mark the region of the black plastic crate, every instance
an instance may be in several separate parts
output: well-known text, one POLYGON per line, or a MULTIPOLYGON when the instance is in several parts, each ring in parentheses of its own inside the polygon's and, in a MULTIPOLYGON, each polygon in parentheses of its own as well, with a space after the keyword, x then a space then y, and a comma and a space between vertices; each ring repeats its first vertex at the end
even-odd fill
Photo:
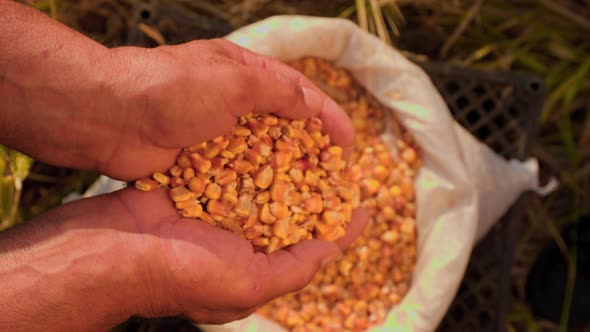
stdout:
MULTIPOLYGON (((529 157, 531 145, 536 135, 539 115, 542 108, 545 93, 543 82, 538 78, 515 73, 484 72, 455 67, 442 63, 420 63, 422 67, 429 75, 447 103, 454 117, 461 125, 503 157, 523 160, 529 157)), ((492 229, 474 249, 459 290, 445 317, 437 331, 504 331, 506 314, 510 306, 511 272, 517 238, 526 205, 526 196, 523 196, 492 229)))

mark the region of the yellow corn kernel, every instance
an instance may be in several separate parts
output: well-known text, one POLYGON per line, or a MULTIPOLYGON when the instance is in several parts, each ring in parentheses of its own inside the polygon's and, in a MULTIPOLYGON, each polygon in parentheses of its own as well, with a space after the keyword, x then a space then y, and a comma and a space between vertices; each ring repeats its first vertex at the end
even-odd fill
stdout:
POLYGON ((238 216, 245 217, 249 216, 252 204, 252 200, 251 196, 247 195, 242 195, 238 198, 236 206, 234 209, 234 211, 238 216))
POLYGON ((282 182, 276 182, 272 184, 270 191, 270 196, 273 201, 278 202, 286 202, 287 199, 290 191, 291 187, 288 183, 282 182))
POLYGON ((177 165, 173 165, 168 171, 168 172, 171 176, 175 176, 178 177, 182 175, 183 171, 184 170, 177 165))
POLYGON ((212 225, 216 225, 217 224, 216 222, 209 213, 205 212, 202 212, 200 219, 212 225))
POLYGON ((272 139, 276 140, 280 139, 282 135, 282 131, 281 127, 277 126, 271 126, 269 129, 268 134, 272 139))
POLYGON ((273 179, 274 173, 270 165, 265 165, 260 168, 257 172, 254 178, 254 182, 257 187, 261 189, 265 189, 269 188, 272 183, 273 179))
POLYGON ((415 150, 413 148, 409 147, 407 147, 401 152, 401 156, 403 160, 407 162, 409 164, 411 164, 415 162, 417 158, 417 154, 415 150))
POLYGON ((269 239, 264 237, 257 237, 252 240, 252 244, 255 246, 260 247, 265 247, 269 245, 269 239))
POLYGON ((188 184, 189 188, 191 191, 199 196, 203 193, 206 187, 206 185, 205 181, 198 177, 194 177, 189 180, 188 184))
POLYGON ((366 179, 361 182, 361 189, 365 197, 374 195, 375 194, 379 191, 380 185, 379 181, 374 179, 366 179))
POLYGON ((180 187, 177 187, 170 189, 169 194, 170 198, 175 202, 184 201, 193 198, 193 193, 183 186, 180 187))
POLYGON ((322 128, 322 122, 319 118, 315 117, 313 117, 306 120, 306 130, 309 132, 321 132, 322 128))
POLYGON ((259 216, 260 221, 264 223, 269 224, 273 223, 276 219, 276 217, 271 213, 270 206, 268 203, 264 203, 260 209, 259 216))
POLYGON ((277 218, 277 219, 281 219, 289 217, 289 209, 285 203, 279 202, 272 202, 270 205, 270 210, 273 216, 277 218))
POLYGON ((265 143, 265 142, 260 141, 255 143, 252 147, 252 149, 258 153, 258 154, 264 158, 269 158, 272 154, 272 146, 265 143))
POLYGON ((223 135, 217 137, 212 140, 213 143, 219 146, 220 150, 221 151, 225 150, 229 144, 230 142, 230 136, 228 135, 223 135))
POLYGON ((304 207, 303 205, 304 210, 310 213, 320 214, 323 210, 323 202, 320 196, 318 195, 313 195, 312 197, 307 199, 303 201, 304 207))
POLYGON ((262 235, 263 231, 263 226, 261 225, 254 225, 250 227, 249 227, 244 230, 244 237, 249 240, 253 240, 258 238, 262 235))
POLYGON ((327 138, 327 136, 322 135, 321 132, 312 132, 311 134, 310 132, 310 136, 314 141, 316 146, 317 145, 320 149, 324 149, 327 145, 329 142, 329 138, 327 138))
POLYGON ((228 208, 219 201, 215 200, 210 200, 207 205, 207 212, 213 217, 226 217, 230 213, 229 212, 228 208))
POLYGON ((304 182, 306 184, 309 186, 315 187, 318 186, 320 177, 312 171, 311 170, 307 170, 305 173, 304 182))
POLYGON ((290 140, 291 141, 287 141, 283 139, 282 139, 275 142, 275 149, 278 151, 291 152, 295 150, 296 149, 296 145, 294 141, 290 140))
POLYGON ((325 234, 321 235, 318 238, 322 240, 330 241, 334 241, 344 236, 345 234, 345 229, 341 226, 336 226, 330 231, 325 234))
POLYGON ((277 237, 273 236, 270 240, 267 249, 267 253, 269 253, 269 254, 281 248, 281 240, 277 237))
POLYGON ((246 137, 251 135, 251 133, 250 129, 247 128, 242 126, 237 126, 233 128, 232 133, 237 136, 241 136, 246 137))
POLYGON ((291 179, 293 182, 298 184, 303 182, 304 178, 303 172, 301 169, 291 168, 289 171, 289 175, 291 179))
POLYGON ((232 152, 228 150, 222 150, 219 155, 220 157, 228 159, 233 159, 235 158, 235 154, 232 152))
POLYGON ((322 220, 328 225, 342 225, 344 221, 344 217, 342 213, 336 211, 332 211, 328 210, 329 211, 324 211, 322 215, 322 220))
POLYGON ((181 153, 178 157, 176 161, 176 162, 179 167, 185 169, 183 168, 191 167, 191 163, 188 155, 186 154, 188 153, 181 153))
POLYGON ((189 167, 184 169, 182 175, 183 179, 187 184, 194 176, 195 178, 195 172, 193 168, 191 167, 189 167))
POLYGON ((201 206, 198 200, 193 198, 189 199, 188 200, 175 202, 175 207, 180 210, 181 209, 189 208, 199 206, 201 206))
POLYGON ((299 205, 301 202, 301 194, 297 191, 291 190, 290 192, 289 190, 288 196, 285 202, 288 205, 292 207, 294 207, 299 206, 299 205))
POLYGON ((264 161, 264 158, 256 151, 252 149, 247 149, 244 153, 244 155, 245 159, 255 166, 257 166, 260 164, 264 161))
POLYGON ((155 189, 159 187, 160 184, 156 181, 152 179, 148 178, 144 178, 144 179, 137 180, 135 183, 135 187, 139 190, 144 191, 150 191, 155 189))
POLYGON ((199 172, 203 174, 207 173, 211 167, 212 165, 211 161, 202 157, 200 154, 196 153, 192 153, 190 156, 191 165, 199 172))
POLYGON ((269 202, 271 197, 270 191, 261 191, 263 192, 259 192, 255 197, 254 202, 259 205, 261 205, 269 202))
POLYGON ((169 186, 173 188, 177 187, 181 187, 185 185, 185 183, 183 179, 179 177, 171 177, 170 179, 169 186))
POLYGON ((191 146, 186 149, 191 152, 195 152, 201 150, 206 147, 207 143, 206 141, 199 143, 191 146))
POLYGON ((337 197, 330 197, 325 199, 324 200, 324 208, 329 209, 335 209, 340 206, 341 202, 341 200, 337 197))
POLYGON ((170 178, 166 175, 162 173, 158 172, 157 172, 152 175, 152 178, 158 182, 161 185, 165 186, 169 184, 170 180, 170 178))
POLYGON ((262 122, 252 118, 251 118, 247 120, 248 124, 248 126, 254 136, 259 138, 267 134, 268 131, 270 127, 262 122))
POLYGON ((301 146, 308 151, 315 147, 315 142, 307 132, 303 132, 298 139, 301 144, 301 146))
POLYGON ((202 216, 203 210, 201 205, 197 205, 195 206, 187 207, 183 208, 180 210, 180 214, 182 217, 189 218, 198 218, 202 216))
POLYGON ((230 183, 235 182, 237 178, 237 174, 234 170, 230 169, 225 169, 215 176, 215 182, 221 186, 224 186, 230 183))
POLYGON ((278 124, 278 119, 276 116, 268 114, 266 114, 265 116, 264 114, 263 120, 262 118, 263 123, 269 126, 274 126, 278 124))
POLYGON ((213 143, 214 144, 208 144, 208 145, 203 151, 203 156, 206 158, 210 159, 216 157, 222 150, 221 146, 217 144, 213 143))
POLYGON ((283 133, 289 137, 295 139, 297 139, 301 137, 302 135, 302 130, 294 127, 293 126, 292 124, 283 128, 283 133))
POLYGON ((245 174, 253 170, 254 168, 252 164, 246 160, 235 160, 234 163, 234 170, 239 174, 245 174))
POLYGON ((273 225, 273 235, 279 238, 282 239, 288 238, 287 237, 289 233, 289 220, 287 219, 278 219, 273 225))
POLYGON ((251 177, 243 177, 241 181, 241 190, 245 192, 249 192, 252 193, 255 189, 254 181, 253 180, 251 177))
POLYGON ((271 165, 276 168, 280 169, 290 165, 292 158, 291 152, 285 151, 277 151, 276 153, 272 155, 271 160, 271 165))
POLYGON ((237 155, 244 152, 247 148, 247 144, 245 138, 243 137, 237 136, 239 137, 234 137, 230 142, 227 148, 227 151, 229 151, 235 155, 237 155))
POLYGON ((215 200, 219 199, 220 198, 222 193, 222 189, 218 184, 214 183, 210 183, 206 186, 205 191, 205 195, 208 199, 215 200))
POLYGON ((235 206, 238 202, 238 198, 236 193, 230 192, 224 192, 221 197, 221 202, 225 205, 231 207, 235 206))

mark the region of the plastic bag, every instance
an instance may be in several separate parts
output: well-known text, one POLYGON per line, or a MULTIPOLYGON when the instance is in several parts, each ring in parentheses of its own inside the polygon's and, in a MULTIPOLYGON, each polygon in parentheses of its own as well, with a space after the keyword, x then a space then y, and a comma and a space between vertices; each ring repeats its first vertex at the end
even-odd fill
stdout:
MULTIPOLYGON (((386 321, 380 326, 375 327, 370 331, 432 331, 437 327, 454 297, 461 280, 473 246, 507 210, 523 191, 538 188, 536 161, 529 161, 526 165, 517 161, 507 162, 478 141, 454 121, 444 101, 426 74, 397 51, 361 30, 349 20, 293 16, 276 16, 242 28, 226 37, 231 41, 259 53, 284 61, 294 60, 303 56, 315 56, 334 61, 336 65, 347 69, 375 96, 385 105, 393 109, 399 119, 412 134, 422 149, 424 163, 417 180, 418 259, 412 286, 402 302, 390 312, 386 321)), ((203 326, 204 331, 281 331, 279 326, 256 315, 252 315, 246 319, 221 326, 203 326)))
MULTIPOLYGON (((276 16, 240 29, 226 38, 256 52, 285 61, 293 60, 305 56, 315 56, 334 61, 336 65, 346 68, 375 96, 385 105, 391 108, 420 145, 424 162, 416 183, 417 198, 418 258, 411 288, 400 304, 392 309, 384 323, 370 331, 433 331, 438 325, 455 295, 461 280, 473 246, 507 210, 523 191, 538 188, 538 169, 534 159, 524 163, 516 161, 507 162, 475 139, 453 119, 444 101, 426 74, 397 51, 361 30, 349 20, 290 16, 276 16)), ((257 315, 253 315, 245 319, 220 326, 200 326, 206 332, 283 331, 280 326, 257 315)), ((102 177, 83 197, 91 196, 120 189, 123 183, 102 177)))

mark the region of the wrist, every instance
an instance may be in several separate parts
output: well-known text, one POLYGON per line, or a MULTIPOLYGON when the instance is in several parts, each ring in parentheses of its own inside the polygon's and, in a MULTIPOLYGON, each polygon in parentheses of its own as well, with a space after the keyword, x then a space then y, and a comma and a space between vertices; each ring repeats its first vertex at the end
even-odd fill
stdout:
POLYGON ((109 218, 110 212, 104 210, 87 212, 88 206, 65 206, 50 213, 41 220, 35 220, 0 235, 0 278, 2 286, 0 293, 0 331, 23 331, 36 330, 43 326, 55 330, 104 331, 136 313, 141 304, 137 302, 144 287, 140 281, 141 268, 136 261, 138 254, 124 237, 101 222, 99 218, 109 218))
POLYGON ((59 166, 95 170, 99 161, 105 157, 106 149, 99 145, 114 131, 108 131, 108 121, 102 114, 101 109, 109 107, 111 93, 105 75, 108 71, 109 53, 107 48, 30 8, 10 1, 2 4, 2 13, 0 17, 0 68, 0 120, 0 144, 7 145, 42 161, 59 166))

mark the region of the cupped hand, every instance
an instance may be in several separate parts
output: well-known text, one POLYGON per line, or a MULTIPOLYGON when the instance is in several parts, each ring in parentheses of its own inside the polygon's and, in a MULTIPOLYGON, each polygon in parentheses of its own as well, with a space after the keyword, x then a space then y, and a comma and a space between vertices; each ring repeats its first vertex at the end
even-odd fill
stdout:
POLYGON ((308 284, 322 264, 335 258, 359 234, 368 220, 364 210, 357 210, 353 216, 353 221, 348 228, 346 237, 334 243, 320 240, 308 240, 271 254, 255 252, 249 242, 229 232, 197 220, 180 218, 163 190, 145 193, 134 190, 125 190, 114 194, 125 208, 126 213, 121 213, 135 225, 138 234, 148 234, 156 236, 142 236, 142 241, 134 242, 136 246, 143 248, 145 240, 150 249, 144 260, 150 271, 144 275, 151 276, 143 281, 155 296, 150 300, 146 300, 147 305, 140 313, 147 316, 172 315, 182 314, 200 323, 221 323, 245 317, 259 306, 278 296, 298 290, 308 284))
POLYGON ((133 315, 148 317, 177 316, 187 317, 198 323, 222 323, 245 317, 269 300, 304 287, 323 264, 331 260, 360 233, 368 218, 364 210, 356 210, 344 238, 335 243, 317 240, 307 240, 270 254, 255 252, 250 243, 228 231, 210 225, 200 220, 180 218, 163 189, 143 193, 132 187, 114 193, 82 200, 55 209, 25 224, 0 234, 0 278, 4 286, 0 291, 0 297, 9 300, 0 304, 0 330, 29 331, 44 325, 50 331, 101 331, 120 322, 133 315))
POLYGON ((164 170, 172 164, 180 149, 229 132, 236 123, 237 117, 252 112, 271 113, 290 118, 320 117, 333 142, 350 152, 354 141, 354 131, 349 119, 341 108, 300 73, 280 62, 251 52, 228 41, 218 39, 192 42, 186 44, 148 49, 125 47, 110 50, 108 71, 103 74, 118 103, 105 109, 106 118, 117 119, 111 124, 116 130, 102 147, 110 149, 99 162, 99 171, 112 177, 125 180, 136 179, 154 172, 164 170))

